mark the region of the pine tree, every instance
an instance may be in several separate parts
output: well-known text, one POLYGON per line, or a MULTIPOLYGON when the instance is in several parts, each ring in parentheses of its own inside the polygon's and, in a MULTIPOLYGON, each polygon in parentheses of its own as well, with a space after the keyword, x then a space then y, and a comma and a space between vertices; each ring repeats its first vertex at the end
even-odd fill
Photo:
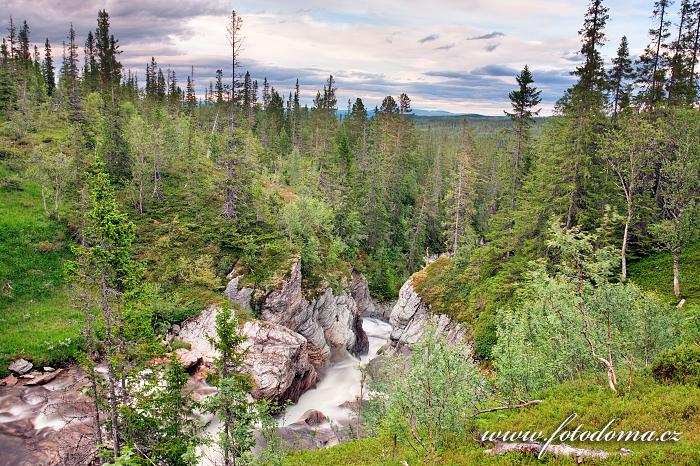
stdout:
POLYGON ((216 103, 221 104, 224 100, 224 92, 223 75, 223 71, 219 68, 216 72, 216 82, 215 86, 216 98, 216 103))
POLYGON ((670 0, 657 0, 654 5, 653 16, 658 22, 658 26, 649 30, 651 41, 637 62, 637 84, 642 87, 642 91, 637 95, 637 100, 640 106, 651 109, 665 97, 666 70, 669 64, 667 39, 671 36, 669 30, 670 25, 669 14, 670 0))
POLYGON ((608 87, 612 102, 612 119, 615 120, 619 112, 627 108, 630 103, 632 88, 631 80, 634 78, 635 74, 629 54, 628 41, 626 36, 623 36, 617 51, 617 55, 612 61, 613 66, 608 73, 608 87))
POLYGON ((694 75, 694 67, 696 40, 698 29, 697 23, 700 12, 700 2, 691 2, 691 0, 682 0, 679 20, 676 37, 669 48, 672 53, 670 68, 670 75, 667 88, 669 102, 674 105, 692 105, 696 99, 697 93, 697 84, 694 75))
POLYGON ((117 389, 120 367, 118 361, 124 345, 121 339, 123 320, 121 309, 125 293, 136 286, 139 282, 143 273, 139 265, 131 259, 131 246, 135 237, 135 228, 126 215, 119 210, 109 179, 98 160, 94 173, 89 175, 91 208, 87 216, 87 228, 85 232, 85 246, 76 249, 76 260, 68 264, 69 275, 88 282, 88 286, 97 292, 99 298, 102 321, 104 328, 104 347, 106 351, 109 413, 110 417, 110 433, 114 458, 119 457, 122 443, 122 425, 119 409, 121 397, 126 395, 117 389))
POLYGON ((191 115, 193 113, 196 107, 196 95, 194 85, 194 80, 193 76, 194 72, 192 66, 191 74, 187 77, 186 98, 186 103, 188 111, 191 115))
POLYGON ((255 444, 253 433, 256 423, 260 417, 256 405, 247 399, 252 388, 250 378, 244 371, 244 360, 247 352, 242 345, 246 339, 238 330, 238 321, 227 304, 223 304, 216 314, 216 337, 210 339, 219 356, 216 360, 217 371, 219 378, 219 391, 207 400, 208 410, 219 417, 223 425, 222 431, 219 436, 217 443, 223 454, 223 462, 225 466, 233 466, 240 464, 240 460, 255 444))
POLYGON ((18 58, 25 66, 29 63, 31 63, 31 58, 32 58, 30 46, 30 33, 28 25, 26 21, 24 21, 19 31, 18 36, 18 58))

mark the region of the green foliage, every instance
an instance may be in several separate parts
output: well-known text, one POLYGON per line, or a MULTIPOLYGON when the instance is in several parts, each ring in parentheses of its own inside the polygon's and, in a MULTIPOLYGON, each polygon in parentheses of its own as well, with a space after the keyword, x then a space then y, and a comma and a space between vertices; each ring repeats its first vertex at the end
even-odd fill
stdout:
POLYGON ((246 464, 252 460, 250 450, 255 444, 253 433, 257 422, 262 418, 262 412, 258 403, 248 400, 252 386, 249 376, 243 372, 243 365, 246 352, 241 346, 246 338, 239 333, 238 322, 228 306, 224 303, 216 316, 216 337, 211 339, 212 346, 220 353, 216 360, 218 380, 218 392, 206 400, 205 409, 218 417, 223 422, 216 443, 225 464, 246 464))
POLYGON ((684 344, 660 354, 652 366, 652 372, 655 378, 661 382, 693 384, 700 386, 700 347, 692 344, 684 344))
POLYGON ((549 242, 553 257, 549 272, 542 263, 534 265, 526 285, 521 292, 521 304, 516 311, 506 309, 499 315, 498 341, 493 350, 499 388, 517 399, 531 398, 534 393, 542 388, 574 377, 581 369, 593 369, 601 367, 607 371, 611 388, 617 391, 617 366, 627 366, 631 375, 632 368, 647 366, 655 355, 673 343, 673 315, 671 310, 659 304, 653 296, 642 292, 636 286, 610 282, 615 259, 606 248, 595 248, 595 236, 581 233, 576 229, 564 230, 555 223, 552 227, 552 238, 549 242))
POLYGON ((397 356, 386 361, 380 377, 372 377, 370 384, 371 397, 365 412, 371 428, 399 438, 413 449, 432 457, 452 438, 464 437, 471 429, 472 418, 480 401, 486 398, 484 381, 479 374, 478 366, 469 358, 469 348, 465 345, 449 343, 432 328, 428 328, 419 343, 414 346, 409 357, 397 356))
POLYGON ((201 442, 201 427, 191 419, 199 404, 193 401, 191 393, 186 391, 188 375, 174 355, 166 368, 156 366, 143 372, 139 376, 129 379, 128 384, 132 404, 121 407, 121 414, 124 419, 124 439, 127 445, 135 445, 140 455, 157 464, 177 465, 181 466, 197 464, 197 459, 194 454, 196 448, 201 442))
MULTIPOLYGON (((626 443, 574 442, 574 446, 582 448, 601 449, 615 453, 622 447, 631 449, 633 454, 624 458, 614 457, 600 464, 637 465, 696 464, 700 459, 697 444, 700 426, 700 411, 696 403, 700 395, 700 388, 692 385, 672 385, 660 384, 643 371, 636 374, 632 391, 622 396, 616 395, 603 387, 601 376, 587 374, 572 382, 567 382, 545 389, 535 395, 544 402, 524 409, 498 411, 481 415, 475 421, 477 431, 526 431, 541 430, 546 433, 552 433, 568 415, 575 412, 579 415, 575 422, 583 424, 582 430, 597 431, 613 418, 617 420, 611 426, 617 430, 653 430, 657 432, 672 430, 683 432, 679 442, 653 443, 640 442, 626 443)), ((400 442, 394 445, 392 436, 379 435, 320 450, 290 453, 282 464, 293 466, 311 464, 320 466, 384 464, 398 466, 403 461, 413 464, 488 465, 516 465, 527 464, 576 465, 576 458, 557 458, 546 454, 543 459, 516 453, 506 455, 488 456, 482 453, 489 445, 483 446, 469 437, 449 442, 438 452, 436 459, 422 457, 400 442)))

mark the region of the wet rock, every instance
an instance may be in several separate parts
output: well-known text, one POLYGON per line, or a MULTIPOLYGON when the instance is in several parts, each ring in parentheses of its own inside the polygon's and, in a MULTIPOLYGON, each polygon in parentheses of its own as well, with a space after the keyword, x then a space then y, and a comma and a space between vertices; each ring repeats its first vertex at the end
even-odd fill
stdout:
POLYGON ((308 425, 313 426, 320 425, 328 420, 327 416, 320 411, 311 409, 312 410, 307 410, 297 422, 302 422, 308 425))
POLYGON ((29 372, 33 367, 32 363, 24 359, 19 359, 12 362, 8 367, 10 371, 18 375, 23 375, 29 372))
POLYGON ((279 428, 277 432, 280 436, 285 447, 292 450, 310 450, 329 447, 339 444, 339 440, 335 433, 330 427, 320 428, 310 426, 305 423, 299 423, 279 428))
POLYGON ((62 369, 54 370, 51 371, 46 373, 46 374, 36 377, 26 384, 27 386, 38 385, 42 385, 47 383, 53 380, 63 371, 62 369))
POLYGON ((17 384, 18 380, 14 375, 10 374, 10 375, 0 380, 0 386, 13 386, 17 384))
POLYGON ((54 372, 55 370, 54 368, 46 366, 44 366, 43 369, 44 372, 54 372))

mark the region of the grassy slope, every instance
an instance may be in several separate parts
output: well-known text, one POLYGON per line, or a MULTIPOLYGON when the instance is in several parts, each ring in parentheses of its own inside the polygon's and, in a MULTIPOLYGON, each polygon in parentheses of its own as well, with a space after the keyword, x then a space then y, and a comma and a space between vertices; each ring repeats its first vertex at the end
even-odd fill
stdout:
POLYGON ((0 186, 0 329, 0 376, 6 374, 8 361, 19 356, 29 358, 36 364, 46 364, 68 359, 76 348, 79 325, 79 315, 68 307, 67 290, 63 275, 63 263, 69 254, 67 246, 68 234, 63 224, 47 218, 42 210, 39 187, 21 176, 4 161, 0 161, 0 179, 5 180, 0 186))
MULTIPOLYGON (((659 253, 641 259, 631 263, 628 268, 630 279, 644 289, 655 291, 665 302, 676 304, 678 301, 673 294, 673 282, 672 257, 670 253, 659 253)), ((700 306, 700 241, 696 241, 685 249, 680 258, 680 283, 682 295, 687 299, 687 305, 700 306)))
MULTIPOLYGON (((679 443, 573 443, 572 445, 615 452, 624 447, 631 449, 634 454, 624 459, 616 458, 602 463, 608 464, 658 465, 673 464, 700 464, 700 388, 680 385, 668 386, 659 384, 649 377, 640 373, 630 394, 617 397, 607 390, 602 380, 595 381, 588 379, 560 385, 542 393, 543 404, 528 409, 490 413, 480 418, 476 427, 479 432, 490 430, 541 430, 548 435, 570 414, 576 412, 579 416, 571 428, 583 423, 583 430, 596 431, 613 418, 618 420, 612 426, 612 430, 654 430, 660 433, 666 430, 675 430, 683 433, 679 443)), ((399 447, 392 459, 392 445, 389 439, 369 438, 322 450, 289 454, 283 463, 290 466, 303 465, 398 465, 403 460, 412 465, 431 463, 405 447, 399 447)), ((485 448, 474 441, 475 436, 454 442, 442 452, 437 464, 465 465, 484 464, 506 465, 525 464, 576 464, 574 460, 546 457, 542 460, 517 454, 494 457, 485 456, 482 452, 485 448)))

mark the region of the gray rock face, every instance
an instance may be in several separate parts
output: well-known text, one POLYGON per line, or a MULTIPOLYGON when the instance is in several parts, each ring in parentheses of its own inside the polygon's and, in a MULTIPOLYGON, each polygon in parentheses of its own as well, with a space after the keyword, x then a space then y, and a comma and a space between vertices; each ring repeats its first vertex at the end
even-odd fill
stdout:
POLYGON ((8 367, 9 371, 19 375, 23 375, 29 372, 33 367, 32 363, 24 359, 19 359, 12 362, 8 367))
POLYGON ((260 314, 264 320, 284 326, 300 334, 306 338, 309 344, 309 353, 313 364, 318 367, 326 362, 330 355, 330 348, 325 339, 324 333, 314 314, 314 309, 303 296, 301 283, 302 279, 300 262, 296 262, 293 266, 289 278, 283 282, 281 289, 270 292, 260 307, 260 314))
MULTIPOLYGON (((284 400, 289 399, 296 401, 304 391, 316 384, 317 374, 310 360, 305 338, 283 326, 267 322, 257 321, 249 321, 243 327, 242 333, 248 338, 243 346, 249 350, 245 360, 246 370, 250 375, 255 385, 253 396, 258 399, 284 400)), ((209 336, 215 335, 216 329, 215 324, 218 307, 212 305, 198 316, 183 323, 177 338, 191 345, 191 350, 178 349, 176 353, 182 364, 193 368, 199 361, 211 368, 218 354, 209 341, 209 336)))
MULTIPOLYGON (((282 283, 281 287, 268 293, 262 300, 259 310, 263 320, 284 326, 302 335, 307 340, 310 359, 314 366, 319 367, 325 364, 330 358, 332 349, 344 349, 355 355, 362 354, 367 351, 367 338, 362 329, 361 313, 353 296, 343 293, 336 296, 330 288, 325 289, 320 295, 310 302, 305 299, 302 288, 301 262, 296 261, 292 267, 289 278, 282 283)), ((238 289, 239 277, 235 277, 229 283, 226 290, 226 296, 238 303, 246 303, 250 308, 250 296, 253 290, 248 288, 238 289)))
POLYGON ((246 367, 256 385, 252 396, 257 399, 267 399, 280 401, 289 400, 296 402, 304 391, 315 386, 318 377, 314 367, 309 360, 306 339, 299 334, 279 325, 260 321, 249 321, 243 326, 243 334, 248 338, 244 344, 248 351, 245 361, 246 367))
POLYGON ((238 276, 231 279, 227 285, 224 294, 230 301, 238 305, 242 308, 249 311, 252 310, 251 303, 252 296, 254 289, 246 287, 239 289, 239 283, 242 276, 238 276))
POLYGON ((369 317, 378 318, 384 320, 388 320, 393 306, 389 304, 383 303, 375 302, 371 297, 366 278, 356 270, 352 270, 351 295, 357 304, 358 312, 362 317, 369 317))
POLYGON ((392 326, 392 332, 390 337, 392 345, 396 348, 414 344, 419 341, 428 323, 432 323, 438 333, 443 335, 449 342, 456 343, 466 342, 466 332, 460 324, 451 320, 448 315, 431 313, 428 305, 423 302, 413 287, 411 278, 409 278, 402 287, 399 293, 399 297, 391 312, 389 321, 392 326))

